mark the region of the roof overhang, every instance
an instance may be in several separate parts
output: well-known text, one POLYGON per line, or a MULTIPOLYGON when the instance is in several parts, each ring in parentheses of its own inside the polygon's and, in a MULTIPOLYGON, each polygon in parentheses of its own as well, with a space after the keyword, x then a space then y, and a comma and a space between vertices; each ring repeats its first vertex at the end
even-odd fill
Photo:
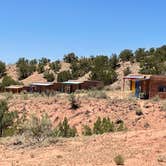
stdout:
POLYGON ((50 86, 54 84, 53 82, 42 82, 44 83, 38 82, 34 82, 29 85, 31 86, 50 86))
POLYGON ((69 80, 61 83, 66 84, 79 84, 84 83, 79 81, 73 80, 69 80))
POLYGON ((17 85, 13 85, 5 87, 5 89, 21 89, 25 86, 17 85))
POLYGON ((134 80, 146 80, 150 79, 150 76, 152 75, 130 75, 123 77, 123 79, 134 80))

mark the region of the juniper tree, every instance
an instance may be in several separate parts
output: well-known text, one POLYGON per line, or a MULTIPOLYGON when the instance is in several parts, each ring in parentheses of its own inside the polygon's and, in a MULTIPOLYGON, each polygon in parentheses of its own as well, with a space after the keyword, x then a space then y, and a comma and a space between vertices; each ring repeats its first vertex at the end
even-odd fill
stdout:
POLYGON ((55 136, 62 137, 68 137, 66 138, 71 137, 75 137, 77 133, 77 131, 75 127, 70 127, 70 124, 69 126, 68 121, 66 117, 65 117, 62 123, 60 122, 56 130, 55 131, 55 136))
POLYGON ((82 134, 86 136, 89 136, 93 134, 92 131, 92 130, 88 125, 84 125, 83 129, 82 134))
POLYGON ((5 75, 6 69, 6 64, 4 62, 0 61, 0 78, 5 75))
POLYGON ((5 100, 1 100, 0 103, 0 137, 3 136, 3 131, 7 129, 9 127, 13 125, 14 121, 17 116, 17 113, 15 112, 9 112, 8 110, 8 106, 6 101, 5 100))

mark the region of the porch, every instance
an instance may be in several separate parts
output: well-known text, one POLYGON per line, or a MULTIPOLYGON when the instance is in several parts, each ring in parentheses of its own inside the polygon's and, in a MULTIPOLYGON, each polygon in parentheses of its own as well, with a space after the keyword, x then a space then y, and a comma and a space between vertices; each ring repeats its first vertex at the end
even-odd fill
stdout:
POLYGON ((130 90, 134 95, 135 97, 143 99, 148 99, 149 97, 149 87, 150 79, 150 75, 127 75, 129 76, 125 76, 123 79, 123 92, 125 89, 126 80, 131 81, 129 82, 130 90))

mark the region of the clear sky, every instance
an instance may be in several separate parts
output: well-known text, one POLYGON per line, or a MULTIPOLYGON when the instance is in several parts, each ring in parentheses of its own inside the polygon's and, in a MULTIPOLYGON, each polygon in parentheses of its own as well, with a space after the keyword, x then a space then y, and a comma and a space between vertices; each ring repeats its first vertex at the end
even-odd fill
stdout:
POLYGON ((147 48, 160 46, 166 43, 166 0, 0 0, 0 59, 8 63, 13 63, 20 57, 34 58, 47 57, 53 60, 62 58, 65 53, 74 52, 79 56, 85 56, 102 54, 109 55, 113 53, 117 53, 126 48, 135 49, 139 47, 147 48))

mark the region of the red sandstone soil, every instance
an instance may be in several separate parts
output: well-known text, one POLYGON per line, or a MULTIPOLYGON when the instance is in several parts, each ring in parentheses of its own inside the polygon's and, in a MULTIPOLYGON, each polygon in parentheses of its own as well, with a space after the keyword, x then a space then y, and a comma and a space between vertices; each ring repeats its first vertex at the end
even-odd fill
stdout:
POLYGON ((159 156, 166 156, 166 130, 141 130, 139 131, 132 131, 125 133, 121 133, 107 134, 99 136, 84 137, 80 137, 71 139, 64 139, 60 141, 53 145, 47 147, 43 147, 33 148, 33 147, 22 149, 7 148, 1 145, 0 148, 0 165, 5 166, 17 165, 22 166, 53 166, 70 165, 92 166, 96 165, 115 166, 113 159, 117 154, 122 154, 125 159, 125 166, 156 166, 160 165, 164 166, 166 161, 164 162, 158 162, 159 156))
POLYGON ((125 123, 128 130, 127 132, 112 133, 96 136, 86 137, 80 136, 76 138, 64 139, 60 139, 57 143, 44 147, 29 147, 19 148, 12 146, 7 146, 3 144, 0 144, 0 166, 25 166, 36 166, 73 165, 91 165, 115 165, 113 159, 117 154, 121 154, 125 157, 125 166, 149 166, 166 165, 166 111, 162 111, 162 102, 142 101, 135 101, 123 99, 124 100, 116 99, 97 99, 84 97, 80 97, 80 108, 76 110, 72 110, 66 96, 49 97, 33 97, 26 99, 10 99, 9 106, 10 110, 17 110, 20 114, 24 111, 26 111, 27 115, 34 114, 39 116, 44 113, 47 113, 50 117, 55 126, 66 116, 69 120, 69 123, 77 128, 80 134, 84 124, 92 125, 98 116, 105 117, 110 117, 111 120, 115 121, 118 119, 122 119, 125 123), (135 111, 141 108, 143 112, 143 116, 137 116, 135 111), (161 163, 157 160, 162 158, 161 163))

